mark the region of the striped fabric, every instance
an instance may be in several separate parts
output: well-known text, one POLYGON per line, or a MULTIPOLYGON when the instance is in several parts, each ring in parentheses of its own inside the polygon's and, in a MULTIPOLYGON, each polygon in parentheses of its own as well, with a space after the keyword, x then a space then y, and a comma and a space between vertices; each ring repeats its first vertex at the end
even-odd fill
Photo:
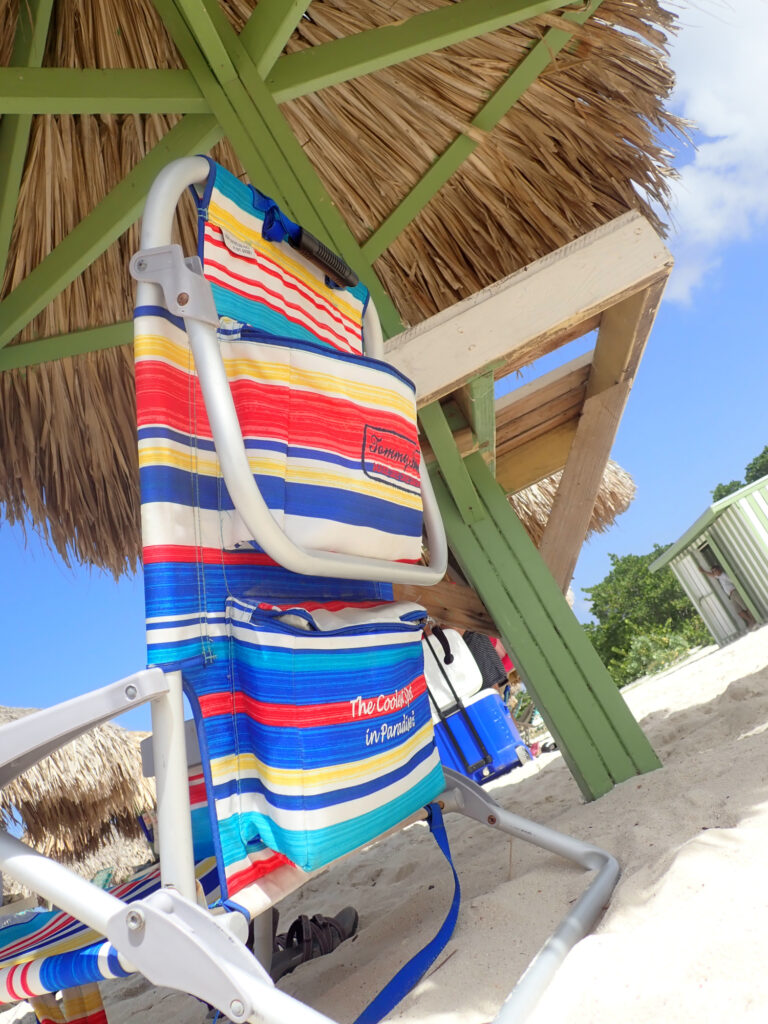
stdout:
MULTIPOLYGON (((267 198, 212 163, 207 189, 199 200, 200 254, 220 313, 219 342, 252 468, 266 502, 287 533, 302 546, 410 562, 420 558, 422 523, 415 400, 411 383, 387 364, 361 356, 361 322, 368 296, 362 287, 344 291, 327 283, 323 273, 291 246, 297 230, 267 198)), ((183 323, 160 306, 136 309, 135 348, 148 663, 182 670, 185 689, 197 721, 212 820, 209 840, 219 862, 222 897, 248 903, 244 891, 266 873, 290 869, 253 825, 252 764, 238 761, 239 729, 213 708, 235 698, 231 611, 239 601, 368 603, 392 600, 392 586, 371 582, 341 581, 295 575, 274 564, 254 543, 234 510, 222 479, 183 323)))
MULTIPOLYGON (((111 944, 78 920, 63 912, 54 910, 29 913, 15 917, 0 918, 0 1003, 21 1000, 110 978, 123 977, 132 972, 111 944)), ((158 866, 149 866, 130 880, 109 890, 118 898, 131 903, 160 888, 160 870, 158 866)), ((196 866, 197 878, 209 903, 215 902, 220 896, 215 859, 210 858, 196 866)))
POLYGON ((231 630, 232 692, 199 695, 202 714, 215 728, 220 757, 210 752, 224 857, 232 871, 247 854, 249 840, 258 838, 289 856, 302 869, 313 870, 375 838, 428 803, 443 789, 443 777, 434 741, 424 675, 421 645, 425 610, 410 603, 320 606, 310 603, 276 606, 232 597, 227 606, 231 630))

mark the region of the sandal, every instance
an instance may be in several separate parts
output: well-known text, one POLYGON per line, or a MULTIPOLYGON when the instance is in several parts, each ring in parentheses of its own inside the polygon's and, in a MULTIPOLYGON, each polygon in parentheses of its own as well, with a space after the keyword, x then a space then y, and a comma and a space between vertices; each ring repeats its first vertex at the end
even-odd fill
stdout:
POLYGON ((334 917, 327 917, 318 914, 310 918, 303 914, 295 920, 286 933, 276 935, 274 951, 270 970, 271 977, 274 982, 304 962, 332 952, 343 942, 356 934, 358 926, 358 912, 352 907, 346 907, 334 917))

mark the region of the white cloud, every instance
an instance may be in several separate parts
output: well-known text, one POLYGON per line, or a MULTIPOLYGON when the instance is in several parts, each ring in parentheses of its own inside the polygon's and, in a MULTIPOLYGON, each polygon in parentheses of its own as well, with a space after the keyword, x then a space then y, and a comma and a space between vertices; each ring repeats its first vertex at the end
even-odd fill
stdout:
POLYGON ((671 108, 695 122, 701 134, 692 160, 681 167, 681 179, 674 185, 673 232, 669 242, 677 262, 666 296, 688 302, 693 290, 719 262, 718 253, 730 243, 752 237, 768 220, 768 62, 764 56, 768 41, 768 0, 693 0, 679 10, 680 31, 671 48, 671 62, 677 80, 671 108))

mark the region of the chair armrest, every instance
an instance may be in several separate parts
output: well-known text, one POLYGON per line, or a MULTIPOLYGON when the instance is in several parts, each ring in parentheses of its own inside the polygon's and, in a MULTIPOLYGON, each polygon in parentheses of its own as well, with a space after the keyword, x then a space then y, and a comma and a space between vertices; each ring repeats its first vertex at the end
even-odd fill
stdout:
POLYGON ((105 722, 134 707, 152 700, 168 692, 168 686, 162 669, 155 668, 144 670, 86 694, 32 713, 0 727, 0 786, 5 785, 55 750, 96 726, 105 722))

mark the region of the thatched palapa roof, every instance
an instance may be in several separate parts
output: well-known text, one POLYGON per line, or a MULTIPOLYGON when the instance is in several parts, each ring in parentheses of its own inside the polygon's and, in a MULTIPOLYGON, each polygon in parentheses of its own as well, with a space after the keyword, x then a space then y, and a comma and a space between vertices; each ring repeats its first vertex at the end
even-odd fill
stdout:
MULTIPOLYGON (((656 210, 667 202, 670 161, 657 139, 664 130, 681 126, 663 107, 673 83, 663 47, 675 18, 655 0, 606 0, 597 8, 569 8, 571 40, 547 65, 507 113, 482 111, 491 96, 552 27, 565 25, 563 11, 552 11, 281 102, 280 111, 394 303, 404 324, 414 324, 629 210, 638 208, 661 231, 656 210), (377 231, 442 154, 465 155, 439 190, 390 234, 377 231)), ((11 522, 28 515, 65 558, 108 567, 118 575, 139 558, 138 483, 133 416, 133 365, 130 347, 123 346, 0 373, 0 499, 11 522)), ((0 296, 9 296, 62 240, 180 120, 179 114, 35 114, 0 296)), ((156 10, 173 11, 173 4, 136 0, 56 0, 42 67, 83 68, 180 68, 195 63, 178 30, 166 27, 156 10)), ((139 239, 135 224, 73 280, 59 268, 63 289, 12 339, 12 345, 129 320, 133 298, 126 264, 139 239)), ((450 5, 448 0, 313 0, 284 49, 287 56, 450 5)), ((0 66, 9 64, 21 0, 0 0, 0 66)), ((227 18, 239 32, 255 6, 250 0, 221 0, 227 18)), ((228 141, 215 146, 214 156, 239 174, 243 168, 228 141)), ((271 89, 285 88, 279 62, 266 79, 271 89)), ((192 252, 190 209, 182 240, 192 252)), ((123 231, 104 215, 104 230, 123 231)))
MULTIPOLYGON (((79 861, 119 838, 138 839, 143 835, 137 815, 155 806, 154 781, 143 776, 139 743, 144 734, 130 732, 115 725, 102 725, 97 727, 53 753, 0 789, 0 824, 21 823, 26 841, 41 852, 63 862, 79 861)), ((0 726, 31 712, 27 710, 0 706, 0 726)))

